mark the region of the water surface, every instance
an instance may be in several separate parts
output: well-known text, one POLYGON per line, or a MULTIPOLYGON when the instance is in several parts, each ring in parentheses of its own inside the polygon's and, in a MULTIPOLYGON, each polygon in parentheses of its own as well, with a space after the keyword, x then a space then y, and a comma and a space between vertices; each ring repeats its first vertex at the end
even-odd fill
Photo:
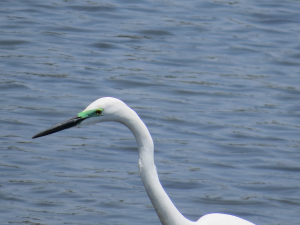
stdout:
POLYGON ((299 39, 300 3, 296 1, 212 1, 74 1, 15 1, 3 0, 0 9, 0 49, 1 65, 0 69, 1 111, 0 212, 1 224, 82 224, 151 225, 160 223, 148 198, 138 173, 138 155, 134 138, 127 128, 117 123, 105 123, 87 127, 75 128, 32 141, 31 136, 42 130, 75 115, 97 98, 107 96, 119 97, 137 112, 149 128, 155 143, 155 160, 161 182, 176 206, 188 219, 195 220, 205 214, 215 212, 234 214, 260 225, 299 225, 300 203, 299 176, 300 168, 300 102, 300 80, 299 71, 300 48, 299 39))

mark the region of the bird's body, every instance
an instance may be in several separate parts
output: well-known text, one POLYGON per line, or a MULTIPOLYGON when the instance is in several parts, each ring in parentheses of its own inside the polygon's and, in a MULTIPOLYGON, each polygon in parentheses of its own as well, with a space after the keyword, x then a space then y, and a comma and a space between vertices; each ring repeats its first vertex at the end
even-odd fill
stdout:
POLYGON ((33 138, 44 136, 79 124, 80 122, 81 125, 109 121, 114 121, 122 123, 129 128, 135 137, 138 145, 139 159, 139 169, 142 180, 148 195, 160 220, 163 225, 254 225, 253 223, 231 215, 215 213, 204 215, 198 221, 194 222, 187 219, 179 212, 170 199, 160 183, 154 162, 154 145, 150 134, 146 126, 136 113, 136 112, 119 99, 109 97, 105 97, 95 101, 86 108, 83 112, 79 113, 76 117, 72 118, 64 123, 59 124, 36 135, 33 138))

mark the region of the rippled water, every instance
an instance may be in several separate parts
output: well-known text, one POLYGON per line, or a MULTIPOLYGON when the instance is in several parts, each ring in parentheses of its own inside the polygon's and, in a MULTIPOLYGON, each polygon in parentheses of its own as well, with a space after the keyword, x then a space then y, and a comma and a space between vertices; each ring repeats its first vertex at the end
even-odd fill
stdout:
POLYGON ((189 219, 196 220, 202 215, 213 212, 229 213, 242 217, 259 225, 290 225, 299 224, 300 206, 299 176, 300 168, 300 102, 300 78, 299 74, 300 56, 300 5, 299 1, 212 1, 81 1, 77 0, 25 1, 2 0, 0 10, 0 51, 1 61, 0 74, 1 106, 0 217, 1 224, 106 224, 151 225, 160 223, 148 198, 138 173, 138 157, 134 136, 122 124, 106 123, 94 126, 71 129, 39 139, 30 139, 37 132, 77 114, 98 97, 113 96, 122 99, 137 112, 149 128, 155 143, 155 159, 162 184, 179 210, 189 219))

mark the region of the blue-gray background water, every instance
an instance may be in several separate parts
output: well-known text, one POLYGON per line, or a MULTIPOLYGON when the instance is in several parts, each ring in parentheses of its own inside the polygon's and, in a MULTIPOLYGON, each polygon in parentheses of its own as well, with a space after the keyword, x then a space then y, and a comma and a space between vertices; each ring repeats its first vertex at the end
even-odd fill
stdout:
POLYGON ((134 137, 126 127, 116 123, 105 123, 87 127, 75 128, 37 139, 30 139, 34 134, 73 116, 99 97, 110 96, 120 98, 137 112, 149 128, 155 143, 155 160, 161 182, 176 206, 188 219, 195 220, 207 213, 217 212, 233 214, 260 225, 299 225, 300 205, 300 73, 300 1, 247 0, 155 1, 82 1, 78 0, 22 1, 1 0, 0 7, 0 107, 1 111, 0 126, 1 141, 0 162, 0 224, 94 225, 98 224, 133 225, 160 225, 159 220, 146 193, 138 173, 138 156, 134 137))

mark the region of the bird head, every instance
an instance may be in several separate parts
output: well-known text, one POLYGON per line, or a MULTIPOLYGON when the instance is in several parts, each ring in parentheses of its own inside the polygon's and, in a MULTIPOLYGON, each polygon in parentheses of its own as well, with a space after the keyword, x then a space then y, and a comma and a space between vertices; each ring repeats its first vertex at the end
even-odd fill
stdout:
POLYGON ((131 110, 125 103, 118 99, 110 97, 103 97, 105 98, 100 98, 95 101, 89 105, 86 109, 79 113, 75 116, 65 121, 47 129, 39 133, 31 138, 36 138, 44 136, 66 129, 79 125, 95 124, 96 123, 108 121, 115 121, 120 122, 124 121, 124 118, 126 115, 127 110, 131 110))

